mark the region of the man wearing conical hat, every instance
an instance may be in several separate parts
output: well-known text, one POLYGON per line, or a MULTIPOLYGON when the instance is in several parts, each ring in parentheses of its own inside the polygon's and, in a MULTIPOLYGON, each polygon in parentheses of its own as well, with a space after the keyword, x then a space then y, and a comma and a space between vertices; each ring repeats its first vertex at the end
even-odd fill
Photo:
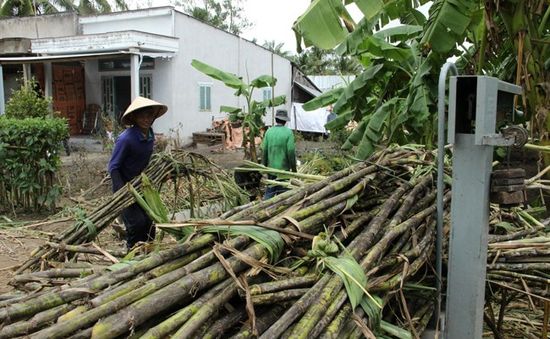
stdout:
MULTIPOLYGON (((145 169, 149 162, 153 151, 154 141, 154 135, 152 127, 153 122, 167 111, 167 106, 147 98, 137 97, 126 110, 121 119, 122 125, 131 126, 122 132, 116 140, 108 168, 112 181, 113 192, 117 191, 127 183, 137 176, 145 169)), ((136 203, 135 203, 122 211, 122 218, 126 227, 128 249, 131 249, 138 241, 148 241, 154 239, 155 231, 151 220, 144 210, 136 203)))

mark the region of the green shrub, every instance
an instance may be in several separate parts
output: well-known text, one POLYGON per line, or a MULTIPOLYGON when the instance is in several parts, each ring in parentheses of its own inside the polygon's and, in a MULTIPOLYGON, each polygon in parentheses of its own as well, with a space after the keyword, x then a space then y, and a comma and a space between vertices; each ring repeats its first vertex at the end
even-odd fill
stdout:
POLYGON ((0 122, 0 211, 9 209, 13 211, 18 209, 37 210, 43 207, 54 208, 61 193, 61 189, 57 182, 55 175, 61 164, 58 150, 61 143, 68 135, 68 126, 65 119, 55 118, 38 118, 16 119, 1 116, 0 122))
POLYGON ((19 90, 12 91, 12 95, 6 105, 6 116, 10 118, 18 118, 20 119, 27 118, 46 117, 52 115, 52 110, 49 108, 52 101, 51 97, 41 97, 35 89, 38 83, 33 79, 32 79, 23 83, 23 84, 19 90))

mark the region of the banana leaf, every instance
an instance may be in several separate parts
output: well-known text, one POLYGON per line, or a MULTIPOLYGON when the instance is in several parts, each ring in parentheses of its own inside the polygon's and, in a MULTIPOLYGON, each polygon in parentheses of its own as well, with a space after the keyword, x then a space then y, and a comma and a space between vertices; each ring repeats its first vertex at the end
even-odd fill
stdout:
POLYGON ((232 73, 226 72, 204 63, 195 59, 193 59, 191 64, 194 68, 203 73, 214 79, 221 81, 227 86, 239 90, 247 89, 247 85, 236 75, 232 73))

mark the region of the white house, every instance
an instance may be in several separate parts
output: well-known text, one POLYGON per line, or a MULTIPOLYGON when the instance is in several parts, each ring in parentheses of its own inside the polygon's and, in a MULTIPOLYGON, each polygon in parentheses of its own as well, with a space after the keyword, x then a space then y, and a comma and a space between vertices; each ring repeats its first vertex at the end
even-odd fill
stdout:
POLYGON ((176 132, 185 142, 189 142, 193 132, 202 131, 211 126, 212 120, 225 116, 219 112, 220 105, 244 106, 247 102, 233 95, 233 90, 195 70, 190 64, 196 59, 249 80, 263 74, 273 75, 278 81, 276 87, 258 90, 253 94, 256 100, 271 97, 273 89, 275 95, 286 95, 288 110, 293 102, 305 102, 321 92, 289 60, 249 41, 206 24, 171 7, 155 8, 81 17, 73 12, 31 17, 0 19, 0 76, 0 114, 4 112, 4 104, 13 88, 17 87, 16 78, 35 76, 46 95, 52 96, 54 109, 61 112, 69 120, 72 134, 87 132, 83 127, 84 112, 93 105, 99 105, 102 110, 118 118, 136 95, 142 95, 169 105, 169 112, 155 123, 155 132, 171 135, 176 132))

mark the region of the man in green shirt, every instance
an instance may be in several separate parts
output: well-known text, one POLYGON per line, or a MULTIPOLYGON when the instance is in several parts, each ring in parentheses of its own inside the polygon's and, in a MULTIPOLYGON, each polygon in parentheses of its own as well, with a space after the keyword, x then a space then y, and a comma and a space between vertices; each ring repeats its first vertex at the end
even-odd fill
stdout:
MULTIPOLYGON (((272 168, 296 172, 295 142, 293 132, 289 128, 285 127, 286 122, 289 121, 288 112, 285 110, 277 110, 275 117, 276 125, 268 129, 264 136, 262 144, 262 164, 272 168)), ((264 200, 268 199, 287 190, 281 186, 268 186, 264 196, 264 200)), ((270 180, 276 177, 269 175, 270 180)))

